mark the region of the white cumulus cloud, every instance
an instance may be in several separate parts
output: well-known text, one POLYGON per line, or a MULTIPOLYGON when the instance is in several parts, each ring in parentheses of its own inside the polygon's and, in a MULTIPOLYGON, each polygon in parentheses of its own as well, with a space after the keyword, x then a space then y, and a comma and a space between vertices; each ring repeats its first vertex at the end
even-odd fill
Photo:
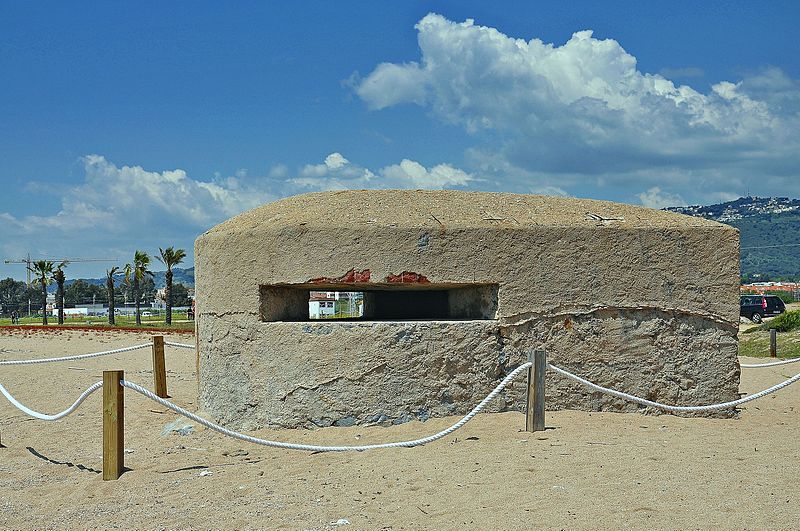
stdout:
POLYGON ((680 206, 686 204, 684 200, 679 195, 670 193, 663 191, 658 187, 653 187, 646 191, 639 194, 638 195, 642 205, 646 207, 658 209, 673 206, 680 206))
POLYGON ((136 221, 141 221, 151 216, 159 216, 175 222, 201 227, 260 204, 274 196, 267 191, 254 188, 246 184, 247 170, 237 170, 237 175, 212 181, 201 181, 190 178, 184 170, 149 171, 139 166, 118 166, 99 155, 89 155, 84 158, 85 182, 69 191, 62 201, 62 210, 57 216, 76 218, 86 217, 83 212, 76 210, 83 205, 87 210, 102 210, 104 216, 124 218, 136 221))
POLYGON ((374 172, 357 164, 352 163, 337 151, 327 156, 324 163, 306 165, 299 172, 300 176, 288 182, 303 191, 378 188, 403 188, 438 189, 464 187, 479 180, 471 174, 446 163, 436 165, 428 168, 413 160, 403 159, 399 164, 389 165, 374 172))
MULTIPOLYGON (((331 152, 321 163, 303 165, 293 171, 283 164, 272 165, 263 177, 253 175, 243 167, 227 178, 217 174, 210 180, 193 179, 182 169, 156 171, 137 166, 119 166, 100 155, 89 155, 82 158, 84 174, 81 182, 63 189, 59 208, 30 215, 16 216, 8 212, 0 212, 0 252, 8 256, 23 256, 29 252, 37 256, 117 256, 123 264, 137 248, 153 253, 160 247, 174 245, 191 251, 195 238, 206 229, 244 211, 284 196, 311 191, 362 188, 436 188, 463 187, 477 180, 472 175, 449 164, 439 164, 428 167, 410 159, 374 171, 350 161, 338 152, 331 152)), ((38 193, 39 186, 26 187, 27 193, 38 193)), ((76 264, 72 271, 81 270, 76 264)))
POLYGON ((89 155, 83 158, 84 176, 83 181, 64 190, 58 210, 20 216, 0 212, 0 249, 7 255, 23 255, 28 252, 40 256, 85 256, 118 257, 123 264, 136 249, 146 249, 152 253, 158 248, 173 245, 191 250, 196 236, 207 228, 229 217, 277 197, 272 191, 251 182, 246 171, 239 170, 236 176, 205 181, 191 179, 184 170, 149 171, 139 166, 118 166, 99 155, 89 155))
MULTIPOLYGON (((494 28, 477 25, 471 20, 459 23, 431 13, 416 24, 421 58, 414 62, 380 64, 355 86, 356 93, 372 110, 405 103, 425 106, 442 120, 460 126, 480 140, 480 147, 470 150, 482 158, 502 158, 506 167, 518 169, 503 178, 520 189, 531 175, 563 176, 563 183, 535 182, 535 186, 577 187, 584 184, 621 188, 633 181, 656 187, 667 175, 682 174, 702 186, 696 192, 707 196, 727 192, 740 181, 755 178, 769 191, 786 194, 786 186, 800 195, 800 184, 794 183, 800 158, 800 85, 776 67, 736 82, 720 81, 705 93, 658 75, 639 71, 636 58, 613 39, 597 39, 591 30, 577 31, 562 45, 511 37, 494 28)), ((696 66, 681 75, 702 74, 696 66)))
POLYGON ((429 169, 417 162, 403 158, 400 164, 387 166, 381 170, 381 174, 388 183, 395 183, 401 187, 428 188, 439 189, 460 186, 465 186, 475 179, 469 174, 448 164, 439 164, 429 169))

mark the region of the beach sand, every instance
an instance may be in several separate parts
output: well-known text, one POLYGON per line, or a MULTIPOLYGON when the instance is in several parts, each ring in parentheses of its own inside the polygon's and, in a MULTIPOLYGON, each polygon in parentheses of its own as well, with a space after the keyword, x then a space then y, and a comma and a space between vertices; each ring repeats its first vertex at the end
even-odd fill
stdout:
MULTIPOLYGON (((279 529, 597 529, 601 528, 678 529, 800 529, 800 510, 796 497, 800 484, 800 383, 744 406, 738 419, 729 420, 572 411, 547 412, 546 432, 526 433, 522 413, 482 414, 452 435, 423 447, 354 453, 309 453, 268 448, 237 441, 198 426, 188 435, 161 432, 179 416, 131 391, 126 391, 125 465, 130 469, 118 481, 102 481, 101 391, 91 396, 74 414, 54 423, 30 419, 0 397, 0 528, 256 528, 279 529)), ((106 369, 125 369, 126 379, 153 388, 149 349, 81 361, 0 368, 0 382, 26 406, 49 413, 63 410, 106 369)), ((85 353, 150 341, 151 333, 95 331, 18 332, 0 328, 0 359, 20 359, 85 353)), ((336 427, 314 430, 260 430, 254 435, 278 440, 322 444, 359 444, 410 439, 436 432, 458 420, 453 417, 390 427, 336 427)), ((167 348, 168 386, 173 402, 193 410, 197 407, 194 350, 167 348)), ((746 394, 766 388, 800 371, 800 364, 743 371, 741 389, 746 394)), ((194 343, 191 334, 167 335, 167 341, 194 343)))

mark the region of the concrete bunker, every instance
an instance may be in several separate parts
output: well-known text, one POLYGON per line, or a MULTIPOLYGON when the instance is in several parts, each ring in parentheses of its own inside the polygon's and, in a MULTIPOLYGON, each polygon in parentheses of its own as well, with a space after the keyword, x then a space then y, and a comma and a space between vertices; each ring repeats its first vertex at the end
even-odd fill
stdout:
MULTIPOLYGON (((738 231, 720 223, 611 202, 524 195, 447 191, 348 191, 306 194, 271 203, 232 218, 200 236, 195 243, 198 326, 198 376, 201 407, 224 423, 237 428, 385 424, 467 412, 538 345, 546 348, 551 361, 600 384, 662 402, 695 406, 738 398, 738 231), (363 314, 356 318, 310 320, 309 293, 326 290, 363 293, 363 314)), ((634 412, 641 407, 604 396, 554 375, 548 378, 547 407, 634 412)), ((502 392, 489 411, 522 410, 525 384, 521 381, 502 392)))

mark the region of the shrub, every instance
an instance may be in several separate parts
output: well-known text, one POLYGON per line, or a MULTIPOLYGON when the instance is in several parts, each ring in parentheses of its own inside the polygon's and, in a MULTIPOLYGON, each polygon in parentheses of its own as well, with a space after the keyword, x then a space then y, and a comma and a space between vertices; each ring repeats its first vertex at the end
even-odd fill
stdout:
POLYGON ((800 329, 800 310, 796 311, 792 311, 786 312, 772 319, 771 321, 763 323, 758 329, 766 331, 773 328, 779 332, 786 332, 798 329, 800 329))

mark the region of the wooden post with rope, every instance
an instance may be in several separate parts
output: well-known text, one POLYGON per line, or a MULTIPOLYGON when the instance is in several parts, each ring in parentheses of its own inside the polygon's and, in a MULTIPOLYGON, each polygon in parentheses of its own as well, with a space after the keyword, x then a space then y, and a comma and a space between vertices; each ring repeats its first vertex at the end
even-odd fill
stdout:
POLYGON ((124 389, 120 383, 124 378, 124 370, 103 371, 103 480, 117 480, 124 471, 124 389))
POLYGON ((161 398, 169 398, 167 391, 167 385, 165 364, 164 343, 164 336, 154 336, 152 348, 154 387, 154 391, 157 396, 161 398))
POLYGON ((533 363, 528 369, 528 381, 526 415, 526 431, 530 432, 541 431, 545 431, 545 388, 546 352, 544 349, 537 349, 528 353, 528 361, 533 363))

